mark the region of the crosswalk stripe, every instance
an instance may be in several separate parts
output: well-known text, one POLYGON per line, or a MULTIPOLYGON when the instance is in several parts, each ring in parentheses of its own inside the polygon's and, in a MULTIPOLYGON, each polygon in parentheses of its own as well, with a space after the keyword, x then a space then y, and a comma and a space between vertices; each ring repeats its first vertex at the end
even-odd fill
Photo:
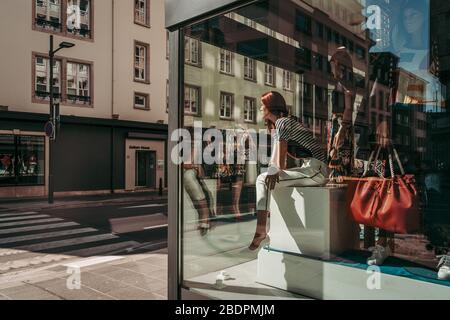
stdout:
POLYGON ((21 216, 4 218, 0 218, 0 222, 16 221, 29 220, 41 218, 45 218, 49 217, 49 215, 41 214, 43 215, 39 215, 21 216))
POLYGON ((56 237, 73 235, 98 231, 97 229, 91 228, 82 228, 78 229, 75 229, 56 232, 52 232, 48 233, 38 234, 22 236, 0 239, 0 245, 4 244, 27 241, 39 239, 52 238, 56 238, 56 237))
POLYGON ((37 214, 37 212, 31 211, 27 212, 12 212, 0 213, 0 217, 19 216, 30 215, 37 214))
POLYGON ((75 238, 50 242, 35 244, 32 245, 15 247, 15 249, 33 251, 38 251, 52 249, 56 249, 70 246, 74 245, 78 245, 90 243, 100 241, 106 240, 117 239, 118 237, 114 235, 110 234, 101 234, 99 235, 91 236, 75 238))
POLYGON ((46 225, 41 225, 25 227, 14 228, 8 229, 0 230, 0 235, 5 235, 13 233, 26 232, 43 230, 50 229, 55 229, 67 227, 79 226, 79 224, 74 222, 65 222, 63 223, 58 223, 46 225))
POLYGON ((75 256, 85 256, 85 257, 102 254, 128 248, 134 247, 138 245, 138 243, 134 241, 124 241, 126 242, 121 242, 93 247, 88 248, 84 249, 79 249, 72 251, 63 253, 64 255, 75 256))
POLYGON ((41 223, 47 223, 52 222, 63 221, 62 219, 56 218, 50 218, 48 219, 42 219, 26 221, 14 222, 2 223, 0 224, 0 228, 14 226, 25 225, 41 223))

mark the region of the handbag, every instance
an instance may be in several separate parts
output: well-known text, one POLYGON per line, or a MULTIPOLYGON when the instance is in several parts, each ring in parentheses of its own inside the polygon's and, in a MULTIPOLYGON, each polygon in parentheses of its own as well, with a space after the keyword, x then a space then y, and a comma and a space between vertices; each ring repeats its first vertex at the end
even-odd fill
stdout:
MULTIPOLYGON (((349 211, 352 217, 357 223, 379 228, 388 231, 401 234, 409 234, 418 231, 420 227, 420 203, 414 176, 405 174, 404 169, 399 159, 397 151, 393 147, 393 153, 402 174, 397 176, 394 171, 394 166, 392 153, 389 153, 389 163, 391 174, 391 178, 385 178, 382 173, 378 173, 379 177, 369 178, 366 177, 375 154, 375 150, 371 153, 368 164, 361 179, 358 179, 351 202, 349 211)), ((375 162, 377 161, 381 146, 377 150, 375 162)))

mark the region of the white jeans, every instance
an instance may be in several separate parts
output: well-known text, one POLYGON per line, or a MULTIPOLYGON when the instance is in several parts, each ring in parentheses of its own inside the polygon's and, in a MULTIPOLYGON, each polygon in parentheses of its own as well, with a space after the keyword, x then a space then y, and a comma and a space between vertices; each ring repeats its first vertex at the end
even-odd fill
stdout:
MULTIPOLYGON (((293 168, 286 170, 280 171, 280 182, 276 184, 275 189, 292 186, 304 186, 302 187, 320 186, 324 185, 328 182, 327 178, 328 176, 327 165, 321 161, 314 158, 304 160, 303 166, 298 168, 293 168)), ((265 180, 267 176, 267 172, 258 176, 256 184, 257 210, 260 211, 269 211, 270 205, 270 193, 266 185, 265 180)))

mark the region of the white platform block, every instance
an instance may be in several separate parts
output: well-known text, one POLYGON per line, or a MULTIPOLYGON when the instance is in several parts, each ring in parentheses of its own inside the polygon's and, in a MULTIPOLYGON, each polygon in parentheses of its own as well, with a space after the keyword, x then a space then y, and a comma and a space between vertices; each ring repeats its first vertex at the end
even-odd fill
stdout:
POLYGON ((364 270, 284 253, 269 251, 264 249, 259 252, 258 261, 257 282, 269 286, 317 299, 332 300, 438 300, 450 300, 450 287, 411 279, 403 277, 380 273, 375 270, 364 270))
POLYGON ((359 227, 348 215, 346 209, 346 187, 288 187, 275 190, 272 194, 270 210, 271 214, 270 223, 270 247, 285 252, 323 258, 328 258, 332 255, 359 248, 359 227))

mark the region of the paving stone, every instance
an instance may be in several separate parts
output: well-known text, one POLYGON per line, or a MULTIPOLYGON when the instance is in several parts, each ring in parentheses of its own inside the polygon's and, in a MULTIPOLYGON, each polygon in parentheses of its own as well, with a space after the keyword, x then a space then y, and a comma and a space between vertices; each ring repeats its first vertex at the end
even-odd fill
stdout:
POLYGON ((122 289, 129 287, 129 285, 125 283, 99 274, 88 272, 81 272, 81 284, 93 289, 97 290, 103 293, 108 293, 111 291, 122 289))
POLYGON ((161 280, 138 273, 130 270, 123 269, 109 274, 107 276, 120 281, 129 285, 139 288, 150 291, 155 291, 163 288, 166 286, 166 282, 161 280))
POLYGON ((44 290, 31 285, 23 285, 23 286, 5 289, 1 290, 1 294, 7 297, 12 300, 59 300, 59 297, 44 290))
POLYGON ((109 292, 109 294, 117 299, 122 300, 161 300, 161 296, 145 290, 134 288, 123 288, 125 289, 121 289, 109 292))
POLYGON ((46 281, 38 283, 36 285, 66 300, 111 300, 111 297, 98 291, 92 289, 82 284, 80 290, 71 290, 67 288, 66 279, 53 279, 55 280, 46 281))

